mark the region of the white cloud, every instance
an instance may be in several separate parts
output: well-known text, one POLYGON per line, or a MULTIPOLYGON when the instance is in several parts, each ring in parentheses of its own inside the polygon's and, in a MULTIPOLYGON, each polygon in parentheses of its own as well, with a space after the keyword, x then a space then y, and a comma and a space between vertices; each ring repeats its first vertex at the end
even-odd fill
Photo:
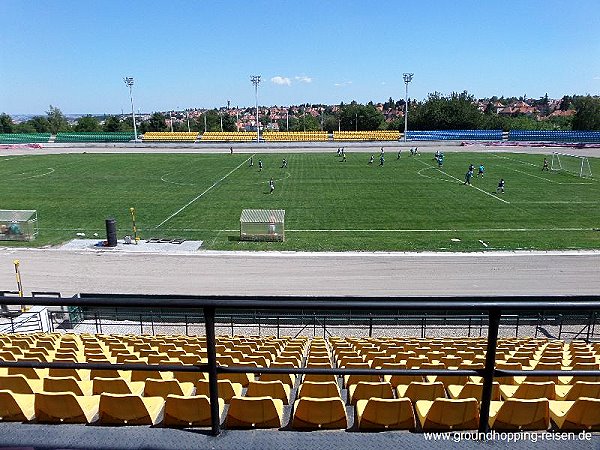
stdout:
POLYGON ((271 78, 271 82, 278 85, 287 85, 287 86, 291 85, 291 81, 290 78, 278 76, 274 76, 276 77, 271 78))
POLYGON ((312 78, 304 75, 300 76, 296 76, 295 79, 296 80, 303 83, 310 83, 312 82, 312 78))
POLYGON ((337 87, 342 87, 347 86, 352 84, 352 81, 346 81, 344 82, 338 83, 334 83, 334 86, 337 87))

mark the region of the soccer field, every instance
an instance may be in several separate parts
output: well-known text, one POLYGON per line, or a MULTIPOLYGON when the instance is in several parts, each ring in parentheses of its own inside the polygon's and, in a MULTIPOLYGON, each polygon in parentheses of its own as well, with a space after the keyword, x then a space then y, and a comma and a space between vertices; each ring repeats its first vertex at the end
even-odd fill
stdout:
MULTIPOLYGON (((384 251, 439 250, 466 251, 490 249, 579 249, 600 248, 600 184, 596 178, 583 178, 563 172, 541 172, 543 155, 503 153, 446 153, 443 169, 439 169, 430 152, 410 157, 405 150, 399 160, 394 152, 386 152, 384 165, 380 167, 378 152, 372 165, 368 164, 370 153, 347 153, 347 162, 333 153, 285 153, 253 154, 254 167, 249 167, 250 154, 74 154, 0 157, 1 209, 38 209, 40 236, 31 243, 10 243, 6 245, 42 245, 55 244, 75 238, 77 232, 105 237, 104 219, 116 217, 119 238, 131 233, 130 207, 136 207, 138 229, 142 238, 177 237, 202 240, 206 249, 275 250, 379 250, 384 251), (238 242, 240 212, 244 208, 286 209, 286 243, 238 242), (471 162, 476 168, 471 187, 463 184, 465 172, 471 162), (495 194, 500 177, 506 180, 505 194, 495 194), (476 178, 478 165, 483 163, 486 169, 484 178, 476 178), (268 183, 271 176, 275 184, 275 191, 270 195, 268 183), (288 168, 281 168, 283 158, 288 160, 288 168), (261 173, 258 169, 259 159, 265 165, 261 173)), ((593 174, 600 174, 600 159, 589 158, 593 174)))

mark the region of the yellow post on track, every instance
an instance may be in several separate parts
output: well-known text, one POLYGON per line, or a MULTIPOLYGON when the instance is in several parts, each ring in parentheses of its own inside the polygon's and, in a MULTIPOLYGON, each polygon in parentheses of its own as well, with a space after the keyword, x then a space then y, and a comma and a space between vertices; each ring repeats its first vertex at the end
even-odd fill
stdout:
POLYGON ((134 238, 135 243, 138 244, 140 238, 137 235, 137 230, 135 212, 135 208, 131 206, 130 211, 132 219, 132 223, 134 238))
MULTIPOLYGON (((14 260, 13 263, 14 263, 16 280, 17 281, 18 295, 19 297, 23 297, 23 290, 21 276, 19 268, 20 264, 20 260, 14 260)), ((26 305, 21 305, 21 312, 25 312, 27 309, 26 305)))

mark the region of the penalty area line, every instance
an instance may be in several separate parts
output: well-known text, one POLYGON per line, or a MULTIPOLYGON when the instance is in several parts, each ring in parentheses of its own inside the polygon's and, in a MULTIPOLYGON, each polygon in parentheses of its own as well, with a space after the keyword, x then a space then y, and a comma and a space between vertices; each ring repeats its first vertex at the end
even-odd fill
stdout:
POLYGON ((203 196, 210 191, 221 182, 249 161, 255 154, 253 154, 221 178, 215 182, 208 188, 200 194, 191 200, 177 211, 173 213, 154 228, 157 229, 163 225, 177 215, 203 196))

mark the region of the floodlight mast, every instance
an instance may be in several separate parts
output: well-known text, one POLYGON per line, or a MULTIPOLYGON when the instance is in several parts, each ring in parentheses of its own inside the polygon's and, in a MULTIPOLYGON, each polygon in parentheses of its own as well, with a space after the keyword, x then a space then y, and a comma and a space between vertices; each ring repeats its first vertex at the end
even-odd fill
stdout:
POLYGON ((132 93, 132 89, 134 82, 134 81, 133 77, 125 77, 123 80, 126 85, 129 89, 131 103, 132 111, 132 116, 134 131, 134 142, 138 141, 136 122, 134 109, 134 105, 132 93))
POLYGON ((257 143, 261 142, 260 141, 260 132, 258 104, 258 97, 257 93, 258 89, 258 85, 259 85, 261 80, 261 76, 259 75, 254 75, 250 77, 251 81, 255 88, 255 94, 256 116, 257 138, 257 143))
POLYGON ((404 116, 405 120, 404 129, 404 142, 408 141, 407 140, 407 133, 408 105, 408 86, 409 84, 412 80, 414 74, 412 73, 404 73, 403 76, 406 88, 405 93, 405 112, 404 116))

